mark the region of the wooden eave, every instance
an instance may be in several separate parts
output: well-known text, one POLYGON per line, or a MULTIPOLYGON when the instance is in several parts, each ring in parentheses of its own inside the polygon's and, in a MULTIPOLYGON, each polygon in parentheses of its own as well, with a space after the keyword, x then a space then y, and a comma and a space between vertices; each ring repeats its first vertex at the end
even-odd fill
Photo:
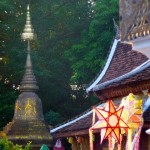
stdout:
MULTIPOLYGON (((85 129, 83 130, 69 131, 70 132, 65 131, 67 132, 60 132, 52 134, 53 137, 56 138, 63 138, 77 136, 84 136, 89 135, 89 129, 85 129)), ((150 122, 146 121, 144 124, 143 128, 150 128, 150 122)), ((99 130, 94 130, 93 133, 98 133, 101 131, 99 130)))
POLYGON ((68 131, 64 132, 58 132, 51 135, 55 138, 59 138, 66 137, 74 136, 87 135, 89 131, 88 129, 85 129, 83 130, 70 131, 66 132, 68 131))
MULTIPOLYGON (((52 134, 53 137, 56 138, 62 138, 63 136, 63 138, 67 137, 78 136, 82 136, 89 135, 89 128, 86 129, 73 131, 70 131, 66 132, 68 131, 64 132, 60 132, 52 134)), ((93 130, 93 133, 98 133, 101 131, 99 130, 93 130)))
POLYGON ((105 100, 112 99, 118 97, 122 97, 126 96, 130 93, 134 93, 135 94, 140 93, 144 90, 150 89, 150 79, 148 80, 142 81, 130 83, 122 85, 120 84, 119 86, 115 86, 115 85, 109 87, 103 90, 97 91, 95 92, 96 96, 100 98, 101 100, 105 100))

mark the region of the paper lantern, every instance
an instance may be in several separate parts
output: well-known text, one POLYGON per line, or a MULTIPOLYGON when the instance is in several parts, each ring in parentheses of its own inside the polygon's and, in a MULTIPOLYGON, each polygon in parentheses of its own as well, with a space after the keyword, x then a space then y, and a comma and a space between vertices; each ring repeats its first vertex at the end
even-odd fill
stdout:
POLYGON ((39 149, 42 150, 48 150, 50 149, 46 146, 48 145, 43 144, 41 148, 39 149))
POLYGON ((109 136, 113 137, 116 141, 118 141, 119 144, 121 141, 120 136, 121 132, 121 128, 127 128, 125 129, 129 128, 128 126, 121 117, 122 111, 123 111, 123 107, 122 107, 118 109, 116 109, 112 101, 110 100, 106 102, 105 108, 101 109, 103 108, 94 108, 95 113, 96 113, 99 120, 89 129, 94 130, 100 129, 101 131, 101 144, 105 138, 106 139, 109 136))
POLYGON ((91 142, 95 142, 95 135, 91 132, 89 130, 89 135, 91 139, 91 142))
POLYGON ((60 139, 57 139, 56 143, 53 149, 54 150, 64 150, 64 148, 62 144, 60 139))
POLYGON ((134 100, 134 108, 137 109, 142 109, 142 99, 138 97, 135 97, 134 100))
POLYGON ((94 143, 95 141, 95 136, 96 135, 92 134, 92 139, 94 143))
POLYGON ((71 145, 73 142, 73 137, 69 137, 68 140, 68 141, 71 145))
POLYGON ((141 130, 143 125, 142 110, 142 98, 138 96, 131 93, 126 97, 124 99, 123 97, 120 107, 124 106, 124 109, 122 113, 122 117, 127 124, 128 124, 130 128, 128 129, 127 140, 126 149, 133 149, 134 146, 134 150, 136 149, 137 150, 139 149, 139 142, 141 130))
POLYGON ((83 142, 83 138, 81 137, 77 137, 77 142, 81 144, 83 142))
POLYGON ((126 123, 131 127, 129 128, 137 129, 139 127, 141 122, 142 122, 142 115, 141 117, 142 111, 142 99, 138 96, 136 96, 131 93, 130 92, 129 96, 126 97, 122 99, 122 101, 120 107, 124 107, 124 109, 122 113, 122 117, 126 123))

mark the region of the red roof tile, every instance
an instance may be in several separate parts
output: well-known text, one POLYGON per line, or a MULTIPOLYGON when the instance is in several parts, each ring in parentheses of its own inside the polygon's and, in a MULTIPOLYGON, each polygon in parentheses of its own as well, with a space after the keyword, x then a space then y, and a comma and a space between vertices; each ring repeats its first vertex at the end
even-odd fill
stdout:
POLYGON ((89 129, 91 127, 92 123, 92 114, 89 115, 82 119, 77 121, 74 123, 70 125, 60 129, 55 132, 55 133, 60 132, 66 132, 80 130, 85 129, 89 129))
POLYGON ((139 52, 135 51, 132 50, 132 45, 130 44, 123 43, 119 42, 116 48, 116 50, 110 65, 109 66, 107 70, 107 71, 102 79, 98 84, 102 83, 106 81, 111 80, 127 73, 131 71, 143 63, 148 60, 147 56, 146 56, 139 52))
POLYGON ((117 86, 128 84, 134 82, 138 82, 148 80, 150 79, 150 67, 148 68, 147 68, 139 73, 135 75, 125 79, 120 82, 116 83, 114 83, 108 86, 108 87, 112 87, 117 86))

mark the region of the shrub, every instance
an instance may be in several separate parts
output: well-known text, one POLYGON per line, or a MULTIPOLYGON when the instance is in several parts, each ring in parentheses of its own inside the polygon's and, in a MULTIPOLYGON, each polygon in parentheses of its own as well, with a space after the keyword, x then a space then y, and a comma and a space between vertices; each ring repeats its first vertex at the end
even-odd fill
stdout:
POLYGON ((22 145, 15 144, 17 145, 13 144, 10 140, 9 142, 7 138, 1 138, 0 141, 0 150, 30 150, 31 144, 31 142, 27 143, 27 144, 23 149, 22 145))

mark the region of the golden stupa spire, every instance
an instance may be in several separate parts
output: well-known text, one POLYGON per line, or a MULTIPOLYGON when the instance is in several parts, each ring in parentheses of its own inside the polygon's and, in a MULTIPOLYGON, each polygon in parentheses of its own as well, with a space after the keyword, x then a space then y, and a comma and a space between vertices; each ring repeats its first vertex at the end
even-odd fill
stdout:
POLYGON ((16 101, 15 106, 14 116, 12 120, 13 121, 9 123, 5 126, 4 131, 6 134, 7 138, 15 144, 19 144, 25 147, 25 146, 28 141, 32 141, 32 149, 40 149, 40 148, 44 142, 47 146, 52 147, 53 145, 52 141, 52 137, 49 132, 48 126, 46 125, 44 120, 42 104, 41 100, 36 93, 36 90, 38 90, 38 86, 37 86, 35 77, 33 72, 31 59, 30 55, 31 51, 30 46, 30 40, 34 40, 35 36, 33 28, 31 24, 30 14, 29 10, 29 6, 28 4, 27 11, 27 17, 25 27, 22 34, 21 33, 21 38, 26 41, 28 41, 27 52, 27 57, 25 69, 25 73, 21 83, 20 88, 21 93, 16 101))
POLYGON ((30 9, 28 4, 27 9, 27 16, 25 25, 22 35, 21 33, 21 38, 26 41, 28 41, 27 53, 27 57, 25 69, 26 69, 25 72, 24 76, 21 83, 20 90, 21 92, 28 91, 33 92, 37 90, 38 90, 38 86, 35 84, 37 83, 33 72, 31 58, 31 54, 30 41, 35 39, 36 35, 35 36, 34 30, 31 23, 30 13, 30 9))
POLYGON ((21 35, 21 39, 29 41, 34 40, 36 37, 36 33, 35 35, 34 30, 31 23, 30 10, 29 3, 27 6, 27 12, 26 23, 22 34, 21 35))

